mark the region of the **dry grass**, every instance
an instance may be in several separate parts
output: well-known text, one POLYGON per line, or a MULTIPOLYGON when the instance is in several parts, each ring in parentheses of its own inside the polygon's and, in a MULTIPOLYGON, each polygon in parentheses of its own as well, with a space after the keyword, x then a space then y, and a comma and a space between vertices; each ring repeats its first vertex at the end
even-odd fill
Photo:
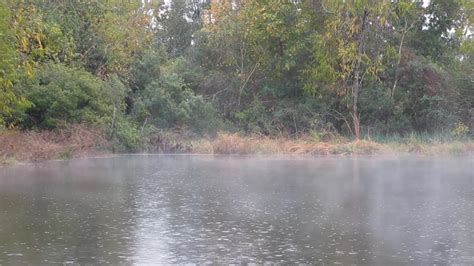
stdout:
POLYGON ((76 125, 70 125, 53 131, 45 130, 37 132, 31 131, 23 131, 11 130, 0 132, 0 157, 0 161, 4 163, 13 161, 30 162, 40 161, 54 159, 66 159, 74 157, 82 157, 100 154, 99 149, 109 148, 109 144, 99 129, 94 128, 81 124, 76 125))
POLYGON ((458 141, 442 142, 440 141, 431 143, 410 141, 405 143, 390 143, 386 145, 392 153, 398 153, 415 154, 436 156, 437 155, 461 155, 474 154, 474 142, 471 140, 467 140, 463 141, 458 141))
POLYGON ((307 136, 299 139, 279 138, 273 138, 266 136, 242 136, 238 134, 233 134, 221 132, 213 139, 200 139, 193 142, 190 151, 196 153, 219 154, 291 154, 314 155, 358 155, 381 154, 411 154, 434 155, 457 155, 470 154, 474 153, 474 141, 459 141, 432 143, 426 143, 410 141, 404 143, 396 142, 383 144, 367 140, 352 140, 343 138, 339 136, 335 138, 321 141, 307 136))
POLYGON ((237 134, 233 134, 219 133, 216 139, 212 143, 213 153, 220 154, 246 154, 251 153, 251 148, 249 144, 249 140, 242 137, 237 134))
MULTIPOLYGON (((316 141, 311 138, 292 139, 284 138, 272 138, 265 136, 254 136, 244 137, 237 134, 231 134, 220 132, 216 138, 210 141, 212 148, 212 153, 217 154, 304 154, 319 155, 342 154, 370 154, 379 152, 381 149, 381 145, 374 142, 364 140, 354 141, 353 142, 339 138, 334 141, 316 141)), ((200 150, 195 145, 193 150, 200 150)))
MULTIPOLYGON (((474 142, 470 140, 445 142, 424 142, 413 139, 398 142, 378 143, 366 140, 359 140, 355 141, 338 136, 323 141, 310 136, 306 136, 299 139, 293 139, 281 137, 274 138, 260 135, 246 136, 221 132, 214 138, 202 138, 177 132, 157 132, 148 139, 148 144, 144 152, 157 153, 188 153, 211 154, 273 154, 330 155, 402 154, 443 155, 457 155, 474 154, 474 142)), ((0 164, 13 164, 17 162, 31 162, 55 159, 65 159, 77 157, 82 157, 100 154, 100 150, 110 150, 110 145, 103 135, 100 130, 83 125, 72 125, 53 131, 28 132, 22 131, 6 131, 0 132, 0 164)))
POLYGON ((205 138, 201 138, 199 139, 193 140, 190 142, 191 152, 197 154, 213 154, 214 152, 213 144, 212 143, 210 139, 205 138))

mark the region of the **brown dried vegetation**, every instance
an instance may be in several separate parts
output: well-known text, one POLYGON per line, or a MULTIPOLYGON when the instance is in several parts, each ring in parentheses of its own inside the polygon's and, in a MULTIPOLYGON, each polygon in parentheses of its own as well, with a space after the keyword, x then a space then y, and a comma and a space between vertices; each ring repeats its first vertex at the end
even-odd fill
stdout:
MULTIPOLYGON (((412 140, 406 142, 378 143, 367 140, 352 140, 338 136, 334 136, 323 141, 310 136, 306 136, 296 139, 281 137, 274 138, 261 135, 243 136, 236 133, 219 132, 215 138, 200 138, 178 132, 155 132, 149 136, 143 151, 150 153, 183 153, 206 154, 236 154, 240 155, 251 154, 284 155, 358 155, 381 154, 409 154, 432 155, 461 155, 474 153, 474 141, 432 142, 428 143, 412 140)), ((0 132, 0 164, 11 164, 17 162, 34 162, 55 159, 63 159, 92 156, 110 152, 112 147, 99 129, 80 124, 72 125, 51 131, 6 131, 0 132)))
POLYGON ((111 147, 99 129, 81 124, 63 126, 55 130, 27 131, 11 130, 0 132, 0 163, 5 163, 17 161, 24 162, 34 162, 55 159, 65 159, 77 157, 91 156, 101 154, 100 150, 104 150, 111 147))
POLYGON ((278 138, 272 138, 265 136, 256 136, 244 137, 237 134, 230 134, 220 132, 215 140, 211 140, 211 144, 214 154, 300 154, 319 155, 342 154, 369 154, 376 153, 381 150, 381 145, 370 141, 365 140, 351 141, 339 138, 322 142, 323 141, 316 141, 310 137, 306 137, 298 139, 278 138))

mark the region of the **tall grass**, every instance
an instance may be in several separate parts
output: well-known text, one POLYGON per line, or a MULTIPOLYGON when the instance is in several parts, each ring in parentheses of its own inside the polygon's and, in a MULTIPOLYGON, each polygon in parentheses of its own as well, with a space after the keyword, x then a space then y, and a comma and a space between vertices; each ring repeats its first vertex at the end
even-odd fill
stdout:
POLYGON ((23 162, 48 160, 53 159, 67 159, 73 157, 89 156, 93 154, 97 154, 104 150, 108 150, 110 144, 103 135, 102 130, 82 124, 75 124, 62 127, 55 130, 31 131, 20 131, 14 130, 4 131, 0 133, 0 155, 1 161, 6 162, 19 161, 23 162))
MULTIPOLYGON (((383 135, 374 135, 369 139, 355 140, 336 135, 323 140, 319 137, 309 134, 296 139, 285 137, 272 137, 261 135, 254 135, 246 136, 234 133, 220 132, 214 137, 203 137, 184 132, 172 132, 158 131, 147 136, 144 152, 155 153, 189 153, 212 154, 294 154, 317 155, 392 154, 454 155, 474 154, 474 141, 470 139, 460 139, 444 134, 437 134, 415 133, 404 136, 396 135, 387 136, 383 135)), ((98 129, 84 125, 73 125, 52 131, 27 132, 7 130, 0 132, 0 164, 11 164, 15 162, 37 161, 53 159, 67 159, 75 157, 88 156, 99 153, 111 151, 111 145, 102 132, 98 129)))

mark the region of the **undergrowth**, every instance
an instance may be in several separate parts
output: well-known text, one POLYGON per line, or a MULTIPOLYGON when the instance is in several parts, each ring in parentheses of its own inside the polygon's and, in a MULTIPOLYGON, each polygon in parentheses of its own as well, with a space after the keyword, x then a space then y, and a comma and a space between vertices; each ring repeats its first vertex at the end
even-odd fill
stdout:
MULTIPOLYGON (((413 134, 404 137, 398 136, 374 136, 370 139, 353 140, 336 134, 332 135, 326 134, 322 141, 320 135, 308 134, 296 139, 287 137, 271 137, 259 134, 249 135, 243 135, 236 133, 220 132, 215 136, 200 136, 184 130, 167 131, 163 130, 154 130, 146 133, 141 139, 141 148, 133 152, 158 153, 230 154, 269 154, 334 155, 368 155, 391 154, 452 155, 459 155, 474 154, 474 142, 470 139, 460 139, 429 135, 413 134)), ((53 130, 31 131, 3 130, 0 134, 0 164, 5 165, 14 164, 18 162, 34 162, 55 159, 66 159, 89 156, 104 153, 111 153, 115 150, 102 130, 82 124, 77 124, 53 130)))

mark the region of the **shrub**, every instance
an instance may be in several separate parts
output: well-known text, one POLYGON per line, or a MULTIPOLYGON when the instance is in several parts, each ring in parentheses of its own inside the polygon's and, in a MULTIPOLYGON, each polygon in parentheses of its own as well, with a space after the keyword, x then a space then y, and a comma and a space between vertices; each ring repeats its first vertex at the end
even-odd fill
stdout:
POLYGON ((265 108, 261 102, 257 99, 252 102, 248 108, 245 108, 240 111, 235 113, 234 117, 236 120, 238 127, 249 133, 258 133, 269 134, 272 130, 273 127, 271 123, 272 119, 271 118, 271 114, 265 108))
POLYGON ((143 146, 143 140, 138 127, 124 116, 117 116, 115 123, 115 127, 113 129, 111 128, 112 122, 112 118, 108 116, 105 120, 101 121, 105 128, 103 132, 107 132, 107 137, 111 140, 113 152, 138 152, 142 150, 143 146))
POLYGON ((141 137, 138 130, 133 127, 128 127, 122 126, 117 129, 116 137, 112 143, 114 152, 137 152, 141 151, 142 146, 141 137))
POLYGON ((460 122, 455 124, 451 132, 452 136, 459 139, 465 139, 468 137, 469 133, 469 127, 464 124, 465 123, 460 122))
POLYGON ((146 87, 144 91, 140 93, 134 107, 133 114, 138 120, 144 123, 146 119, 159 128, 186 127, 200 134, 213 133, 217 131, 221 125, 222 121, 216 110, 211 103, 206 102, 202 96, 195 95, 192 91, 177 74, 172 74, 155 81, 146 87))
POLYGON ((30 101, 32 105, 26 111, 27 116, 21 124, 25 127, 55 128, 61 120, 69 123, 79 123, 84 122, 93 123, 99 120, 100 117, 111 114, 112 100, 107 96, 105 83, 84 70, 68 67, 62 64, 45 64, 37 73, 34 79, 30 80, 25 79, 16 85, 16 89, 30 101))

